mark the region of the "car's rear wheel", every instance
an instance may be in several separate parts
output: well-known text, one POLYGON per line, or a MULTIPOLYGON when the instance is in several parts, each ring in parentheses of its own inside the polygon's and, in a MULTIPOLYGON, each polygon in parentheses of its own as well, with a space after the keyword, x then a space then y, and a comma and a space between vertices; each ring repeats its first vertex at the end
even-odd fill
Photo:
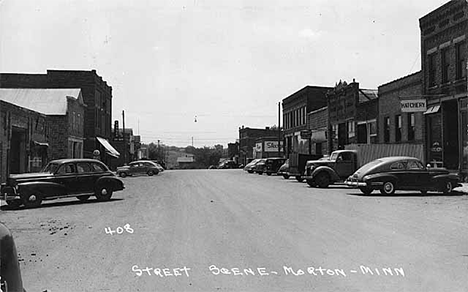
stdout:
POLYGON ((320 188, 326 188, 328 187, 330 183, 330 179, 329 175, 325 172, 322 172, 316 175, 315 181, 320 188))
POLYGON ((147 173, 148 176, 153 176, 154 172, 151 170, 150 169, 147 173))
POLYGON ((98 187, 95 193, 96 197, 98 201, 105 201, 110 200, 111 196, 112 198, 113 191, 110 185, 103 185, 98 187))
POLYGON ((264 173, 260 171, 256 173, 260 174, 258 175, 262 175, 264 173))
POLYGON ((26 208, 31 208, 38 207, 41 205, 42 201, 42 194, 41 194, 38 192, 33 192, 26 194, 23 198, 23 204, 24 204, 26 208))
POLYGON ((83 195, 81 196, 77 196, 77 199, 81 201, 82 202, 88 201, 87 200, 91 197, 88 195, 83 195))
POLYGON ((365 195, 370 195, 372 193, 373 189, 368 187, 359 187, 360 191, 365 195))
POLYGON ((290 176, 287 174, 283 174, 283 178, 285 179, 289 179, 290 176))
POLYGON ((386 181, 383 185, 381 190, 379 191, 383 194, 386 195, 390 195, 394 194, 395 190, 395 184, 391 181, 386 181))
POLYGON ((21 200, 9 200, 5 202, 7 203, 7 205, 12 208, 15 209, 19 208, 20 207, 22 203, 21 200))
POLYGON ((303 182, 304 179, 300 176, 295 176, 296 180, 299 182, 303 182))
POLYGON ((272 173, 270 172, 265 173, 269 176, 271 176, 272 173))
POLYGON ((127 176, 126 172, 120 172, 119 175, 120 177, 125 178, 127 176))
POLYGON ((444 194, 448 194, 452 193, 453 189, 453 185, 451 181, 447 181, 447 183, 446 181, 443 188, 443 192, 444 194))

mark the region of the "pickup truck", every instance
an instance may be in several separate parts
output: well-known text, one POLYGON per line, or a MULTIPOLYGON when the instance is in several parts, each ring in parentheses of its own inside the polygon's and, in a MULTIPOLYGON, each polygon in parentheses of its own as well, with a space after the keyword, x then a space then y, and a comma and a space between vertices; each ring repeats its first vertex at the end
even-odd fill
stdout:
POLYGON ((343 181, 355 172, 359 167, 357 151, 353 150, 338 150, 331 153, 329 157, 324 158, 317 160, 311 160, 307 161, 302 179, 306 180, 310 187, 315 187, 325 188, 332 184, 338 182, 343 181))

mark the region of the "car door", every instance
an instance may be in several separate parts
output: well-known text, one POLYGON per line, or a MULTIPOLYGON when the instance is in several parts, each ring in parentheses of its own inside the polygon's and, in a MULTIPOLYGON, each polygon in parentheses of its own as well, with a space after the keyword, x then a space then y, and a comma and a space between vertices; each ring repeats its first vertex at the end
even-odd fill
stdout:
POLYGON ((97 177, 94 172, 94 170, 89 162, 77 162, 76 165, 77 172, 78 190, 81 193, 90 193, 94 192, 94 186, 97 179, 97 177))
POLYGON ((428 188, 428 184, 430 183, 430 177, 428 172, 420 161, 416 160, 408 160, 407 165, 407 180, 408 188, 419 190, 428 188))
POLYGON ((406 167, 407 161, 405 160, 400 160, 402 161, 397 161, 391 164, 389 173, 393 175, 397 179, 396 184, 398 189, 408 189, 409 186, 411 186, 411 182, 412 178, 408 175, 407 166, 406 167))
POLYGON ((140 172, 141 172, 141 170, 140 163, 136 162, 132 163, 130 163, 129 166, 129 173, 132 175, 136 174, 140 172))
POLYGON ((340 178, 346 178, 354 172, 354 166, 353 157, 352 153, 348 152, 344 152, 338 154, 335 164, 335 170, 337 174, 340 178))
POLYGON ((55 181, 63 186, 65 189, 66 194, 74 194, 79 192, 79 185, 77 180, 75 163, 74 165, 73 161, 68 163, 65 163, 60 166, 54 176, 55 176, 55 181))

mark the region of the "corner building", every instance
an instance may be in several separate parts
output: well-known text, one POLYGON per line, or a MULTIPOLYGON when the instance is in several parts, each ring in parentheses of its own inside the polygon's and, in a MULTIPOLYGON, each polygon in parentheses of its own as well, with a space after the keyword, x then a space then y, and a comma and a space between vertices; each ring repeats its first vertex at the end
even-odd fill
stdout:
POLYGON ((421 41, 422 93, 427 99, 427 110, 424 114, 427 132, 426 137, 426 153, 427 161, 434 161, 449 169, 458 170, 462 173, 466 173, 468 169, 468 109, 467 86, 467 69, 466 65, 467 51, 466 36, 468 32, 468 3, 464 0, 452 0, 419 19, 421 41))

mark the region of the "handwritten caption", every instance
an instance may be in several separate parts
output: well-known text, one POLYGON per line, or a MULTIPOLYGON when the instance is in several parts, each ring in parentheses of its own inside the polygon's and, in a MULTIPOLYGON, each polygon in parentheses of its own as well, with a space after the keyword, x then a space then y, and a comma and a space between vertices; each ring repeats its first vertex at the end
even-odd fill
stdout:
MULTIPOLYGON (((361 265, 356 269, 351 269, 347 270, 343 269, 335 269, 319 267, 307 267, 303 269, 296 269, 291 266, 287 266, 283 265, 281 269, 277 270, 269 269, 265 267, 247 268, 241 268, 233 267, 231 268, 219 267, 215 265, 209 265, 208 270, 211 274, 216 276, 220 275, 237 276, 271 276, 275 275, 296 276, 304 276, 308 275, 313 276, 324 276, 347 277, 352 274, 357 274, 375 276, 392 276, 405 277, 404 269, 400 267, 380 267, 380 268, 361 265)), ((145 275, 149 276, 170 277, 176 277, 180 276, 189 278, 191 269, 185 266, 181 268, 160 268, 148 267, 142 268, 137 265, 132 265, 132 271, 139 277, 145 275)))
POLYGON ((118 234, 122 234, 125 230, 128 233, 134 233, 134 230, 129 226, 131 225, 127 224, 123 226, 125 227, 118 227, 114 230, 113 230, 109 227, 104 228, 106 234, 108 234, 113 235, 114 233, 118 234))

